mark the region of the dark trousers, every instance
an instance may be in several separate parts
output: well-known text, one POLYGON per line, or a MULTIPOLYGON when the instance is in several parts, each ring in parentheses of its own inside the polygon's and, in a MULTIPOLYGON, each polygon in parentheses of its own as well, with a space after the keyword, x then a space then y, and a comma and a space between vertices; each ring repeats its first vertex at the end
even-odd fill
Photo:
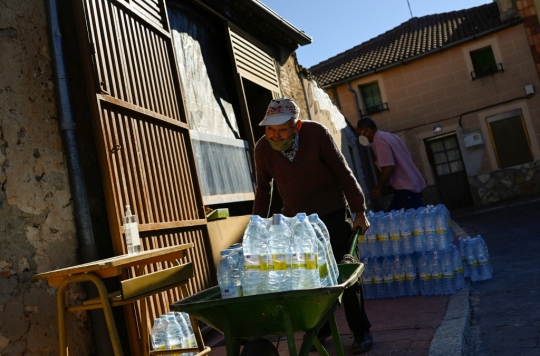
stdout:
MULTIPOLYGON (((341 262, 345 254, 349 253, 350 247, 350 240, 352 233, 352 220, 350 212, 348 208, 344 208, 335 212, 319 217, 325 224, 329 232, 333 253, 337 263, 341 262)), ((360 277, 358 282, 344 290, 342 301, 343 302, 346 319, 352 333, 362 330, 366 330, 370 329, 371 325, 364 309, 364 302, 363 291, 361 281, 360 277)), ((329 325, 327 322, 321 329, 320 334, 329 333, 329 325)))
POLYGON ((394 190, 393 198, 389 207, 387 211, 404 209, 406 210, 409 209, 416 209, 420 207, 424 207, 424 205, 421 194, 417 193, 407 190, 394 190))

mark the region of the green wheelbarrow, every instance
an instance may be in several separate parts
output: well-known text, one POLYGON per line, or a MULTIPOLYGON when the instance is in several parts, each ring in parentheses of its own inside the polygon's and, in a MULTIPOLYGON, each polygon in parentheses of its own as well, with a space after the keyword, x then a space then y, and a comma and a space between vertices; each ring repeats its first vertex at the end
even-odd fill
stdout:
MULTIPOLYGON (((286 335, 289 353, 290 356, 308 356, 312 342, 321 355, 329 355, 316 337, 319 330, 328 320, 337 355, 345 356, 334 317, 334 313, 340 305, 344 290, 358 281, 365 266, 361 263, 338 264, 339 274, 338 285, 322 288, 290 291, 255 295, 237 298, 221 299, 220 288, 216 286, 200 292, 172 304, 171 309, 177 311, 183 311, 224 334, 227 352, 227 356, 279 356, 277 349, 265 336, 278 335, 286 335), (306 332, 299 353, 297 351, 294 336, 295 332, 306 332), (244 345, 241 355, 240 350, 244 340, 244 345)), ((351 253, 355 250, 358 231, 353 236, 351 253)))

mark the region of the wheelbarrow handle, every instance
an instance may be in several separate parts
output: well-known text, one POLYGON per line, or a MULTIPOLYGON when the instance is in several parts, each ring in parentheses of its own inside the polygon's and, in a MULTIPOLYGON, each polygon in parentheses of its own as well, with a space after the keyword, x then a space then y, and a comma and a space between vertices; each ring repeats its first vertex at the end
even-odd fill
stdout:
POLYGON ((362 228, 358 226, 352 233, 350 241, 350 247, 349 254, 353 256, 355 255, 358 241, 358 239, 361 233, 362 228))

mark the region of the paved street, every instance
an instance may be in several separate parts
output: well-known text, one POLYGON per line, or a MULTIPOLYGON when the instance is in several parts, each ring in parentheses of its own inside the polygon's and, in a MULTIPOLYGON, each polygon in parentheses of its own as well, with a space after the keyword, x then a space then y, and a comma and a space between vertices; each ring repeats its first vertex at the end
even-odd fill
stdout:
POLYGON ((471 283, 469 300, 471 309, 470 346, 469 355, 480 356, 502 355, 523 356, 540 355, 540 198, 533 201, 509 204, 475 213, 469 213, 458 216, 454 214, 453 218, 469 236, 482 235, 487 243, 491 262, 493 266, 493 280, 471 283))

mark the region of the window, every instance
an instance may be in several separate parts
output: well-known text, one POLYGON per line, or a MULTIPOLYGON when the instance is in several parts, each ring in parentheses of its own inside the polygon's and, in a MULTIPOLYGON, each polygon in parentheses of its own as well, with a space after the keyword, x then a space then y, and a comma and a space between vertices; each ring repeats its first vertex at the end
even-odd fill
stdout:
POLYGON ((482 77, 495 73, 499 71, 504 71, 501 63, 497 64, 495 60, 494 54, 491 45, 474 51, 470 51, 470 55, 474 71, 470 73, 473 80, 482 77))
POLYGON ((505 168, 533 161, 533 157, 530 145, 529 138, 521 110, 520 108, 515 110, 486 118, 488 127, 498 164, 499 168, 505 168))
POLYGON ((374 83, 370 84, 359 86, 360 91, 363 101, 364 106, 365 114, 370 114, 379 112, 384 110, 388 110, 388 107, 386 103, 383 103, 379 85, 378 83, 374 83))

